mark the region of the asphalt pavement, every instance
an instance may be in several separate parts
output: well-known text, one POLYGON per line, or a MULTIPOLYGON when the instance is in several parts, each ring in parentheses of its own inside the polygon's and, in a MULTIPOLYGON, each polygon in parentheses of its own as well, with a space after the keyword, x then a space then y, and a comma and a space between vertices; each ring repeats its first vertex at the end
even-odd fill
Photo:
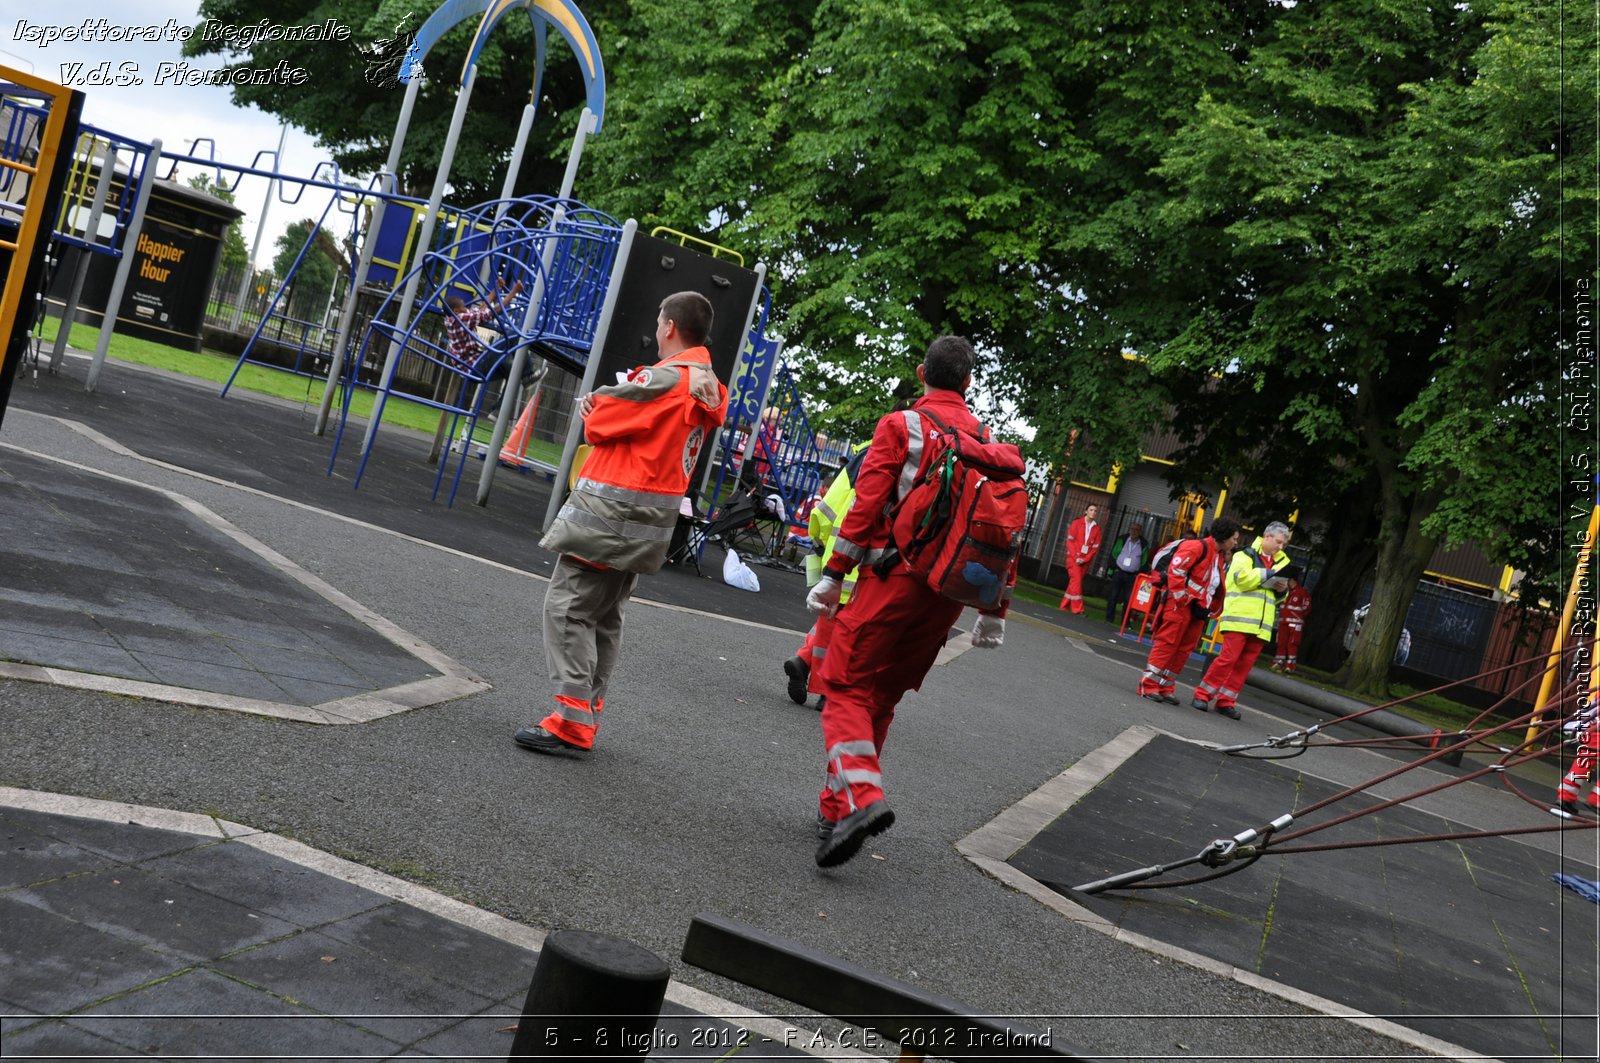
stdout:
MULTIPOLYGON (((1337 891, 1357 908, 1450 905, 1459 934, 1403 940, 1416 915, 1369 923, 1314 903, 1320 857, 1303 855, 1310 882, 1248 868, 1227 879, 1238 925, 1320 947, 1246 950, 1203 932, 1220 910, 1181 886, 1166 893, 1156 931, 1037 885, 1095 865, 1121 868, 1195 847, 1281 813, 1283 778, 1221 768, 1214 747, 1283 732, 1316 715, 1286 698, 1248 691, 1243 722, 1142 701, 1132 693, 1141 651, 1093 620, 1020 606, 999 652, 951 652, 901 708, 883 760, 897 825, 841 870, 815 868, 811 823, 823 771, 816 713, 787 701, 781 667, 808 624, 799 574, 758 565, 759 594, 675 570, 642 582, 595 753, 582 759, 536 757, 509 740, 547 704, 539 623, 548 556, 535 545, 550 487, 541 477, 502 473, 487 507, 432 502, 426 439, 386 428, 359 490, 348 445, 328 476, 329 441, 310 433, 314 404, 262 399, 113 363, 93 395, 82 391, 83 361, 70 358, 62 375, 18 379, 0 436, 0 785, 0 911, 0 1031, 4 1056, 502 1058, 542 935, 560 927, 618 934, 672 963, 671 1007, 682 1035, 656 1058, 685 1057, 693 1025, 725 1019, 777 1052, 789 1030, 826 1020, 683 963, 677 956, 692 915, 712 911, 993 1013, 1020 1017, 1087 1053, 1110 1058, 1593 1058, 1596 989, 1592 961, 1595 913, 1549 881, 1551 867, 1596 878, 1595 830, 1498 837, 1493 876, 1432 876, 1429 853, 1459 866, 1461 842, 1416 843, 1411 885, 1341 873, 1337 891), (1181 749, 1158 771, 1168 799, 1132 825, 1093 803, 1150 775, 1140 750, 1181 749), (1519 976, 1424 1014, 1415 995, 1507 955, 1519 976), (1519 942, 1482 956, 1448 942, 1503 940, 1500 909, 1550 914, 1546 951, 1519 942), (971 839, 1019 817, 1029 821, 975 858, 971 839), (1363 974, 1427 952, 1431 961, 1387 982, 1363 974), (1228 813, 1198 822, 1188 812, 1214 796, 1228 813), (1028 861, 1048 849, 1076 862, 1053 870, 1028 861)), ((1493 776, 1406 800, 1407 813, 1495 831, 1560 825, 1493 776)), ((1393 770, 1397 756, 1330 747, 1296 761, 1293 790, 1333 794, 1393 770)), ((1429 765, 1372 791, 1410 794, 1460 777, 1429 765)))

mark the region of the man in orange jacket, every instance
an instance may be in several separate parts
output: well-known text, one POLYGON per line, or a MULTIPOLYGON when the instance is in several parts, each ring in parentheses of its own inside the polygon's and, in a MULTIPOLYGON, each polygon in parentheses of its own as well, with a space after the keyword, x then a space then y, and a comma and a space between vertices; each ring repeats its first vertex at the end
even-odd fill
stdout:
POLYGON ((711 332, 714 308, 697 292, 679 292, 662 300, 655 334, 660 356, 655 365, 632 370, 625 383, 604 387, 579 400, 585 436, 593 447, 570 496, 540 545, 559 554, 544 605, 544 646, 556 705, 540 722, 518 730, 513 738, 521 746, 542 753, 582 752, 592 749, 607 682, 620 648, 625 606, 640 576, 662 568, 693 469, 709 432, 725 420, 728 393, 714 373, 705 343, 711 332))
POLYGON ((1068 586, 1060 605, 1060 609, 1068 609, 1075 614, 1084 613, 1083 582, 1089 566, 1100 548, 1103 533, 1097 522, 1098 506, 1094 503, 1086 507, 1084 514, 1069 525, 1065 558, 1068 576, 1068 586))
MULTIPOLYGON (((963 336, 941 336, 931 344, 917 372, 926 392, 909 410, 889 414, 878 422, 856 484, 856 502, 844 517, 822 577, 807 597, 807 606, 815 615, 837 615, 837 624, 815 681, 827 699, 821 717, 827 777, 819 798, 817 865, 829 868, 853 858, 867 838, 889 828, 895 816, 885 800, 879 758, 899 700, 908 690, 919 689, 964 606, 934 591, 924 579, 894 559, 887 511, 922 469, 938 430, 934 418, 956 431, 984 434, 964 399, 975 361, 973 349, 963 336), (860 578, 847 607, 838 609, 845 576, 859 564, 860 578)), ((1008 583, 995 608, 980 612, 971 636, 974 647, 992 648, 1001 645, 1011 591, 1008 583)))

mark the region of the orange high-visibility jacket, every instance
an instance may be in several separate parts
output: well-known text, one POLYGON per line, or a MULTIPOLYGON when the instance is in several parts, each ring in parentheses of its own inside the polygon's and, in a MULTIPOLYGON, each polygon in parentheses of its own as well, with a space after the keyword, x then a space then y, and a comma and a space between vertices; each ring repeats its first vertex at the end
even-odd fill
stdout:
POLYGON ((593 448, 571 493, 540 545, 599 566, 649 574, 663 565, 689 480, 710 430, 724 422, 728 393, 711 368, 709 350, 695 346, 662 363, 633 369, 625 383, 598 389, 583 431, 593 448))

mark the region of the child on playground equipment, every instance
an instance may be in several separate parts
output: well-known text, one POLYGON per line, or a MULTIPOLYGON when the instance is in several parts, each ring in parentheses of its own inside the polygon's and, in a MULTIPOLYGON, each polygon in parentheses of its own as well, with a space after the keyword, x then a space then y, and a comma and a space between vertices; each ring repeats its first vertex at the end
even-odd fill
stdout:
MULTIPOLYGON (((446 347, 451 358, 465 367, 476 368, 478 360, 501 338, 500 333, 485 327, 484 323, 506 310, 523 289, 522 280, 516 279, 508 292, 499 277, 496 277, 496 298, 489 300, 479 300, 470 305, 461 297, 453 294, 446 297, 446 347)), ((492 381, 503 380, 509 370, 509 363, 503 362, 493 369, 492 381)), ((489 397, 486 406, 492 416, 496 401, 489 397)))

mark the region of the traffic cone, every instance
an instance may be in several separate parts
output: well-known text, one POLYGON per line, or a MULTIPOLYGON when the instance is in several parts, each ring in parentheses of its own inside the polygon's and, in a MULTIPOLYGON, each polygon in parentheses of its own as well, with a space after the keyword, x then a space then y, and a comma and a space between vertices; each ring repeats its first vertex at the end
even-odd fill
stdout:
POLYGON ((539 394, 538 389, 523 410, 501 450, 499 457, 500 463, 518 468, 524 467, 527 463, 524 453, 531 433, 531 428, 538 404, 539 394))

